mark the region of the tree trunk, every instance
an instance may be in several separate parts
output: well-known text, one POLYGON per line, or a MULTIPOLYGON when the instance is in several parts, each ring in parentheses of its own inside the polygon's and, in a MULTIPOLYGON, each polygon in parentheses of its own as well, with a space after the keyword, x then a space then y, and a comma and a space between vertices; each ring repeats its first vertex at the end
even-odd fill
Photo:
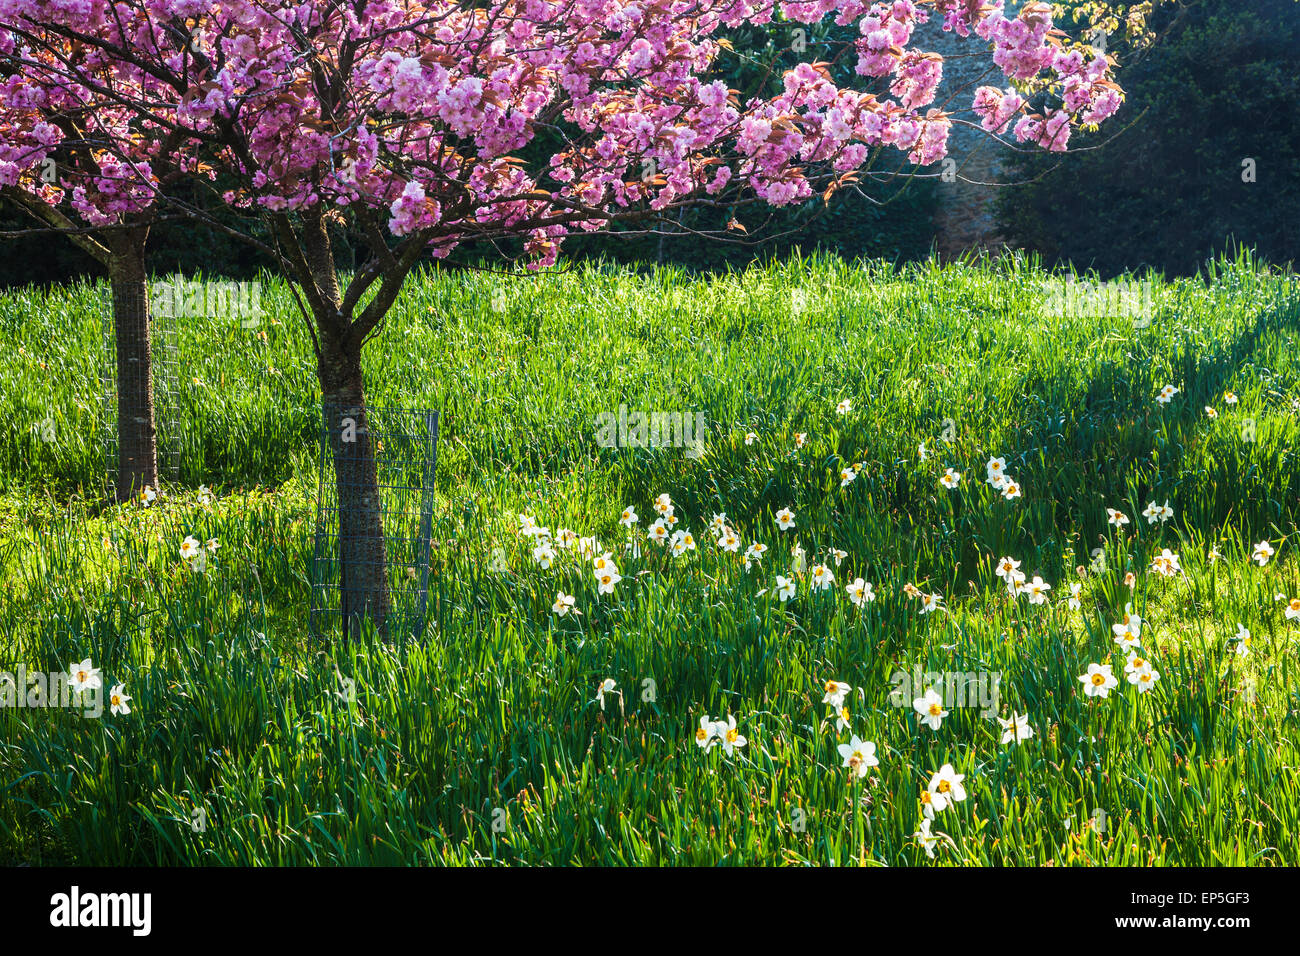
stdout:
POLYGON ((383 505, 379 487, 375 445, 368 418, 358 356, 327 350, 322 355, 320 370, 324 414, 334 466, 338 513, 338 555, 340 570, 340 608, 344 641, 360 630, 362 620, 370 620, 381 634, 387 635, 391 606, 383 522, 383 505))
POLYGON ((352 633, 359 633, 362 620, 368 620, 386 637, 392 608, 383 525, 383 509, 375 453, 365 400, 360 361, 362 339, 355 334, 348 317, 341 315, 339 290, 327 225, 320 213, 304 216, 302 251, 320 297, 323 313, 315 316, 319 337, 318 376, 322 391, 322 405, 334 464, 338 513, 338 554, 340 570, 340 606, 344 643, 352 633))
POLYGON ((149 289, 144 257, 144 236, 122 236, 120 250, 108 265, 115 336, 116 368, 118 461, 115 497, 120 502, 129 500, 147 486, 154 489, 158 487, 157 439, 153 395, 153 372, 149 289))

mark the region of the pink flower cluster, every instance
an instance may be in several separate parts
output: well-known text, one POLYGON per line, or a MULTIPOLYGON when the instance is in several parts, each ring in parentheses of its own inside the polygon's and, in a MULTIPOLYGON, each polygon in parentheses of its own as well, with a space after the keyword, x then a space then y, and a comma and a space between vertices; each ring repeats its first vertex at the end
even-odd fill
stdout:
POLYGON ((943 76, 943 57, 910 47, 915 26, 939 12, 946 29, 991 45, 994 61, 1008 79, 1056 84, 1061 107, 1032 115, 1020 94, 983 85, 970 106, 984 128, 1053 150, 1064 149, 1072 127, 1112 116, 1123 100, 1106 59, 1063 50, 1047 4, 1032 1, 1010 18, 998 0, 495 0, 471 7, 456 0, 369 0, 364 5, 262 0, 0 0, 0 181, 70 205, 88 222, 100 224, 153 201, 159 163, 193 171, 233 173, 243 184, 224 195, 231 204, 288 212, 317 206, 374 208, 395 236, 419 234, 440 257, 467 238, 523 235, 539 266, 553 262, 566 234, 602 228, 619 215, 672 209, 697 197, 744 186, 773 206, 803 202, 829 177, 857 171, 880 147, 899 150, 911 164, 928 165, 945 157, 953 117, 932 107, 943 76), (713 76, 723 27, 769 23, 778 9, 789 22, 857 24, 856 74, 882 80, 865 89, 838 86, 824 67, 805 62, 785 73, 779 94, 742 100, 713 76), (35 174, 44 159, 76 138, 55 121, 71 104, 104 103, 83 135, 113 145, 65 172, 53 189, 35 174), (70 71, 24 43, 23 33, 42 35, 52 50, 67 42, 66 30, 91 39, 70 71), (543 132, 556 146, 545 159, 522 159, 543 132), (166 158, 158 153, 167 138, 182 140, 166 158))

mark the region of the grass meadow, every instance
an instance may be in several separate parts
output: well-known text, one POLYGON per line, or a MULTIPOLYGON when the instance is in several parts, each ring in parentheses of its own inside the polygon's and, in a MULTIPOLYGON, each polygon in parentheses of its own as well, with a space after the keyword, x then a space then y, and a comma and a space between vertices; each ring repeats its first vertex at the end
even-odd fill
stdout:
POLYGON ((0 386, 0 671, 61 672, 86 659, 130 696, 129 713, 0 707, 0 861, 37 864, 386 864, 1293 865, 1300 861, 1300 541, 1300 286, 1241 255, 1197 279, 1157 284, 1151 320, 1052 314, 1032 263, 885 266, 803 258, 713 279, 590 265, 535 280, 432 271, 413 278, 366 358, 371 403, 441 410, 427 630, 422 640, 321 645, 306 632, 320 421, 310 338, 283 283, 262 282, 263 323, 255 330, 218 318, 177 321, 179 481, 150 506, 98 507, 100 289, 86 284, 0 295, 0 329, 10 344, 0 386), (600 447, 594 420, 619 408, 704 414, 703 450, 600 447), (949 679, 997 681, 996 701, 961 707, 949 679), (218 547, 200 573, 178 554, 186 537, 218 547), (669 500, 677 544, 648 539, 669 500), (602 588, 592 561, 607 552, 621 579, 602 588), (946 717, 912 706, 936 683, 946 717), (1004 557, 1019 562, 1016 594, 999 573, 1004 557), (1108 664, 1117 686, 1079 677, 1108 664), (1011 479, 988 480, 995 457, 1011 479), (899 692, 898 673, 922 678, 899 692))

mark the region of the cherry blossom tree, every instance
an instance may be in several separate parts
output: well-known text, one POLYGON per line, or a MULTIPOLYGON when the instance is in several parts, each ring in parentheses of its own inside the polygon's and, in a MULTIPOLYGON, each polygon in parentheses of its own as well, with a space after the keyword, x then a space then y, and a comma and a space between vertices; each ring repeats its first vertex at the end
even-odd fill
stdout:
POLYGON ((36 229, 64 235, 98 261, 109 277, 118 374, 117 415, 118 457, 115 496, 123 501, 147 487, 158 487, 151 320, 145 249, 149 231, 157 218, 156 191, 184 175, 166 157, 185 139, 182 133, 150 128, 131 110, 82 86, 67 64, 85 60, 86 50, 53 36, 15 62, 11 48, 0 59, 0 195, 30 216, 36 229))
MULTIPOLYGON (((408 273, 425 257, 442 259, 468 240, 522 239, 529 269, 552 267, 566 237, 622 222, 664 224, 686 205, 789 205, 857 186, 888 155, 921 168, 943 160, 954 123, 977 124, 990 134, 1057 152, 1066 149, 1072 129, 1101 122, 1119 107, 1123 94, 1112 78, 1113 63, 1055 29, 1050 5, 1033 1, 1009 16, 999 0, 476 0, 313 0, 0 0, 0 54, 16 73, 48 49, 69 45, 80 53, 60 62, 69 79, 133 117, 128 125, 183 139, 173 147, 191 169, 215 169, 235 182, 221 201, 266 218, 272 241, 246 236, 282 265, 309 320, 323 401, 339 418, 330 427, 341 506, 345 612, 381 621, 389 614, 375 461, 368 435, 361 357, 364 344, 379 333, 408 273), (741 25, 815 24, 828 17, 858 30, 835 56, 854 61, 857 84, 836 85, 827 62, 802 62, 785 72, 779 94, 748 97, 715 78, 720 57, 731 54, 726 32, 741 25), (937 15, 948 29, 991 51, 1005 82, 968 91, 968 102, 935 104, 944 59, 911 46, 914 26, 937 15), (334 263, 331 223, 344 224, 366 236, 368 256, 352 275, 341 276, 334 263), (343 444, 343 416, 354 418, 356 443, 343 444)), ((109 149, 127 169, 130 149, 109 149)), ((146 174, 136 186, 158 193, 146 174)))

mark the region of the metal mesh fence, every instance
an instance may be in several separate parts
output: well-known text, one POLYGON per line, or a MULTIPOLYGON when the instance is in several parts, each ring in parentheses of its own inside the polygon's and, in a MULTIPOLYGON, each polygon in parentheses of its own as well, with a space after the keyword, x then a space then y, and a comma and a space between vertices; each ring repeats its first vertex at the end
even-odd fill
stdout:
MULTIPOLYGON (((149 311, 148 295, 130 295, 105 286, 101 295, 103 348, 100 377, 100 429, 106 495, 112 498, 117 487, 122 439, 120 399, 123 395, 152 396, 158 477, 160 481, 178 481, 180 451, 178 357, 176 326, 171 313, 165 309, 149 311), (116 318, 119 309, 125 314, 148 315, 148 321, 139 328, 124 327, 120 344, 116 318), (152 357, 148 367, 133 357, 119 363, 119 344, 126 355, 141 355, 146 345, 152 357)), ((132 444, 127 458, 133 458, 137 450, 132 444)))
POLYGON ((365 620, 386 639, 401 641, 423 637, 427 616, 438 425, 438 412, 323 402, 314 546, 312 565, 310 628, 314 638, 346 639, 359 634, 365 620))

